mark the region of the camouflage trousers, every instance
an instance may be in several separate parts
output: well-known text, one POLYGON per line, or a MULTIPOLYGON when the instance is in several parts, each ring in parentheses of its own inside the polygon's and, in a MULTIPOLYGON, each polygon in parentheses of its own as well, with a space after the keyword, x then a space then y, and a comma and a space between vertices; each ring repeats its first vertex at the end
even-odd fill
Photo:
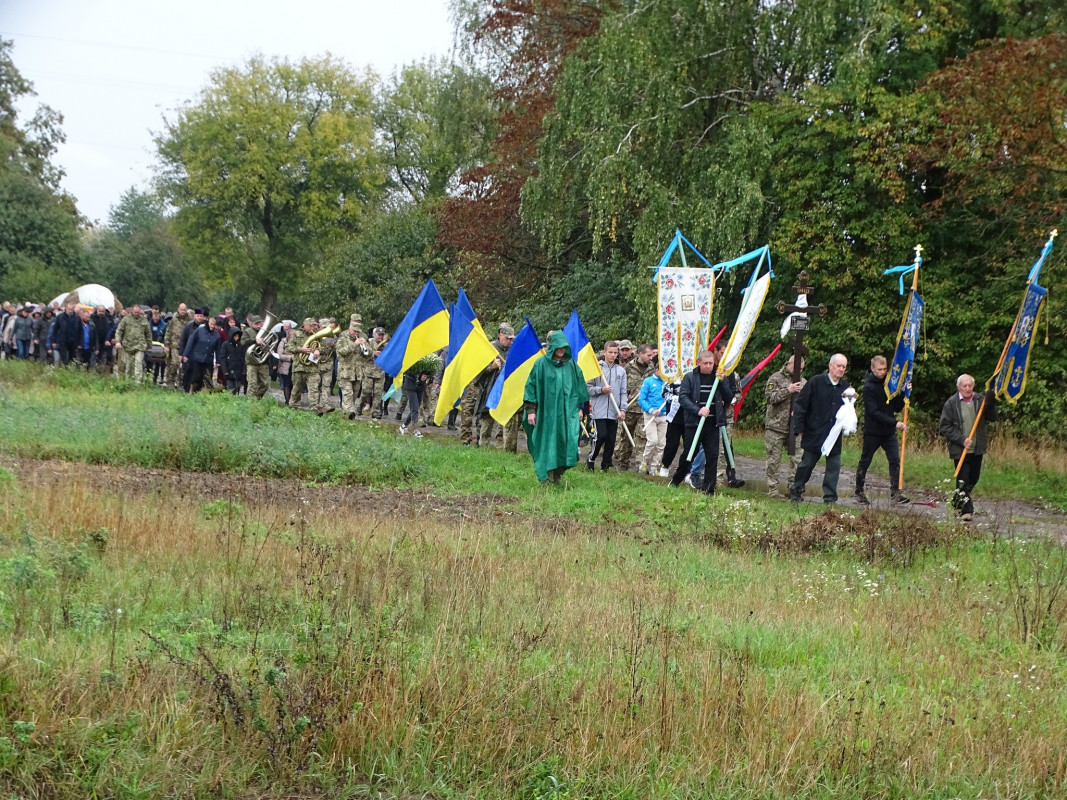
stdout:
POLYGON ((181 358, 173 350, 168 361, 164 379, 164 385, 171 388, 177 389, 181 388, 181 358))
POLYGON ((461 409, 460 438, 461 442, 468 443, 474 441, 475 437, 473 428, 474 424, 474 414, 479 395, 479 388, 471 384, 465 388, 461 398, 460 409, 461 409))
POLYGON ((121 352, 125 355, 125 362, 123 372, 127 380, 133 379, 137 384, 143 383, 144 373, 144 351, 129 351, 128 354, 124 348, 121 352))
POLYGON ((332 379, 332 365, 331 369, 310 373, 308 377, 308 387, 309 407, 320 410, 330 406, 330 387, 332 379))
MULTIPOLYGON (((786 448, 787 436, 786 432, 767 429, 765 433, 766 471, 767 493, 771 496, 778 496, 780 483, 778 477, 783 453, 786 448)), ((793 484, 798 466, 803 454, 798 441, 795 454, 790 457, 790 469, 787 487, 793 484)))
POLYGON ((295 371, 292 372, 292 381, 293 385, 290 397, 289 407, 294 408, 300 408, 302 403, 302 395, 305 389, 308 389, 309 405, 314 410, 318 392, 317 388, 319 372, 295 371), (310 379, 315 379, 316 387, 313 394, 310 385, 310 379))
POLYGON ((369 404, 372 419, 381 419, 382 415, 382 397, 384 388, 385 378, 383 374, 376 377, 364 377, 362 384, 362 396, 361 401, 364 406, 369 404))
POLYGON ((127 362, 126 351, 123 349, 116 348, 116 374, 119 378, 126 374, 126 366, 127 362))
POLYGON ((246 392, 247 396, 253 397, 258 399, 264 397, 269 389, 270 377, 269 367, 267 364, 259 365, 248 364, 246 372, 247 386, 246 392))
POLYGON ((618 451, 616 456, 618 469, 627 470, 631 468, 631 462, 632 454, 636 451, 640 457, 644 451, 647 440, 643 430, 643 413, 635 402, 626 413, 625 424, 633 436, 634 444, 632 444, 620 424, 616 437, 618 451))
POLYGON ((426 395, 420 407, 420 414, 425 425, 428 426, 434 425, 434 420, 437 402, 439 396, 440 388, 439 384, 430 383, 427 387, 426 391, 426 395))
POLYGON ((483 414, 480 419, 477 445, 481 447, 492 447, 493 437, 496 429, 502 427, 503 431, 504 451, 513 453, 517 451, 517 443, 521 409, 515 413, 504 426, 500 426, 492 416, 488 413, 483 414))
POLYGON ((350 379, 338 377, 337 385, 341 395, 340 406, 341 410, 347 414, 359 414, 361 411, 361 391, 361 381, 357 379, 350 379))

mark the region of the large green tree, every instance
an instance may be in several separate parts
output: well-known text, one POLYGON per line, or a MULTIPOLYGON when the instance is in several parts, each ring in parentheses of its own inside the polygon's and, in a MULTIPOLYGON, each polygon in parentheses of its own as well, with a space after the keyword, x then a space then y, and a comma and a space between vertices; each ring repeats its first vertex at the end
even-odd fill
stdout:
POLYGON ((0 298, 48 300, 54 295, 73 288, 82 271, 82 249, 78 230, 79 218, 73 198, 57 187, 63 173, 52 161, 57 146, 64 139, 61 127, 62 117, 47 106, 39 106, 33 116, 24 124, 19 121, 16 107, 21 99, 33 95, 32 85, 19 72, 12 59, 12 42, 0 39, 0 298))
POLYGON ((167 216, 163 202, 157 195, 131 188, 111 207, 108 225, 91 240, 87 254, 87 273, 92 280, 107 286, 126 304, 139 303, 174 310, 181 301, 191 305, 203 303, 207 295, 202 278, 191 263, 173 231, 173 220, 167 216))
POLYGON ((163 195, 177 208, 178 234, 215 284, 259 294, 261 310, 272 306, 279 295, 297 295, 312 264, 357 228, 367 205, 376 199, 384 183, 383 160, 375 142, 373 119, 373 78, 356 76, 346 65, 330 57, 291 61, 256 57, 242 67, 216 71, 196 102, 182 108, 157 138, 163 195))

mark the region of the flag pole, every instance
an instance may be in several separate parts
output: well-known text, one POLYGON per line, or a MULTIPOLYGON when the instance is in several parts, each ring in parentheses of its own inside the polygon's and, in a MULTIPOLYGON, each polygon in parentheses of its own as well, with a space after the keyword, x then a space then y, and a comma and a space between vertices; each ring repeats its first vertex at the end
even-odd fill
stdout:
MULTIPOLYGON (((990 380, 991 383, 999 375, 1009 348, 1015 336, 1022 312, 1021 305, 1003 349, 996 368, 990 380)), ((977 411, 975 421, 967 438, 973 441, 982 418, 988 395, 988 388, 983 394, 982 403, 977 411)), ((954 472, 954 477, 958 477, 969 449, 965 448, 954 472)), ((1058 229, 1053 229, 1050 233, 1046 248, 1050 246, 1058 233, 1058 229)), ((1028 281, 1028 285, 1035 283, 1039 276, 1039 266, 1035 269, 1035 273, 1028 281)))
MULTIPOLYGON (((904 483, 904 474, 907 434, 908 428, 908 419, 910 407, 910 387, 905 395, 903 415, 903 427, 901 443, 900 464, 898 478, 898 489, 902 491, 904 483)), ((918 279, 921 260, 922 245, 918 244, 914 247, 915 255, 912 289, 913 293, 917 292, 918 288, 918 279)), ((917 342, 915 346, 917 349, 917 342)))

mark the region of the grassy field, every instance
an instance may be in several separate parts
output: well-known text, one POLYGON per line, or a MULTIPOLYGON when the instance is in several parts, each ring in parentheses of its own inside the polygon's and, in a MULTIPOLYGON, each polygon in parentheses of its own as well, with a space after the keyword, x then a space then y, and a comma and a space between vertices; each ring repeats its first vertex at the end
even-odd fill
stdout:
POLYGON ((0 367, 0 525, 0 798, 211 798, 394 797, 559 799, 720 797, 773 798, 1053 797, 1067 793, 1067 556, 1053 543, 992 537, 910 516, 859 514, 750 499, 701 499, 632 477, 574 474, 561 489, 540 490, 526 458, 397 437, 392 433, 220 396, 194 397, 123 387, 74 374, 41 375, 0 367), (279 488, 275 498, 254 504, 224 491, 214 498, 173 490, 137 470, 135 484, 108 483, 94 468, 99 463, 245 474, 279 488), (310 481, 365 483, 381 494, 418 488, 424 496, 468 498, 462 514, 412 504, 403 514, 333 504, 310 481), (88 462, 60 475, 20 468, 19 458, 88 462))

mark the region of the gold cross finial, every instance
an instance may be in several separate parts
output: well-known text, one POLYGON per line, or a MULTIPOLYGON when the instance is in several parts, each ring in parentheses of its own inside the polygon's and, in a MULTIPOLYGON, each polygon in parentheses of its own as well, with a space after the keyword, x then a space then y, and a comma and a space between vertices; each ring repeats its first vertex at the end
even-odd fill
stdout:
POLYGON ((914 248, 917 258, 921 253, 923 249, 923 248, 921 244, 917 244, 914 248))
POLYGON ((1058 229, 1053 229, 1050 234, 1050 239, 1054 239, 1058 234, 1058 229))

